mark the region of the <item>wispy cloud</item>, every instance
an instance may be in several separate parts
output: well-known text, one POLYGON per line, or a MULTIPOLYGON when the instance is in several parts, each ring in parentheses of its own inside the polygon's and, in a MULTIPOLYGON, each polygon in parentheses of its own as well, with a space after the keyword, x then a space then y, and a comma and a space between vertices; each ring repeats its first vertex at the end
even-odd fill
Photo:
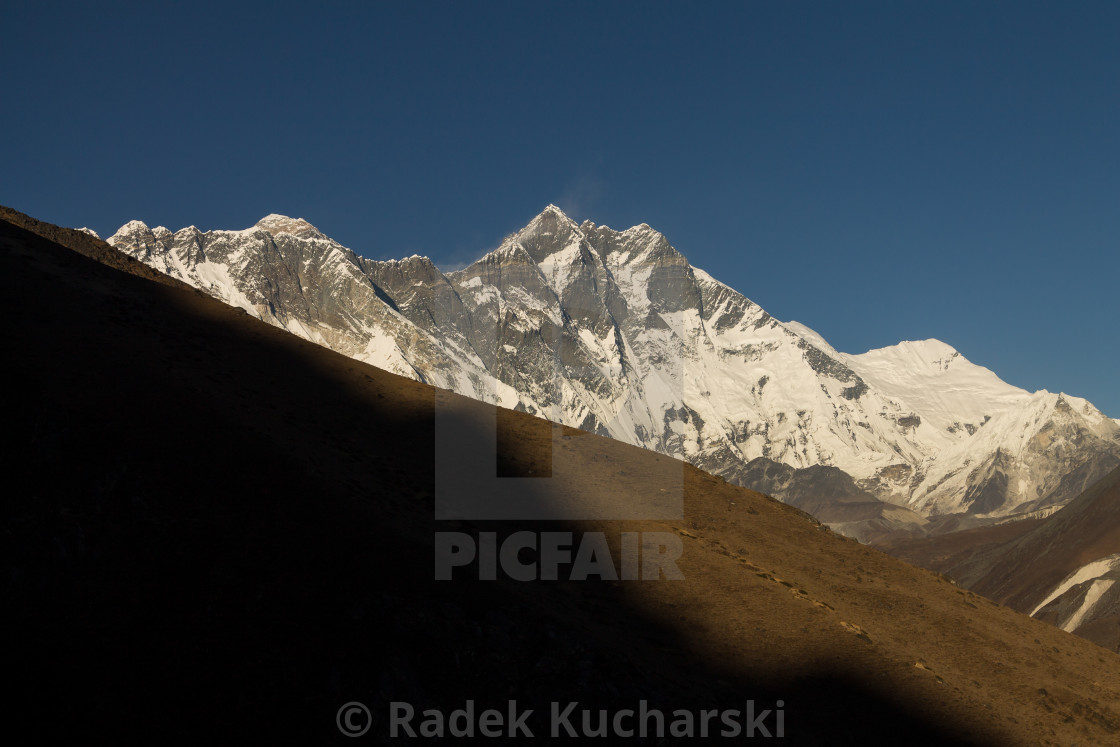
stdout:
POLYGON ((601 199, 606 195, 608 186, 606 181, 599 176, 598 164, 583 166, 565 185, 555 203, 559 207, 572 218, 582 220, 593 217, 601 199))

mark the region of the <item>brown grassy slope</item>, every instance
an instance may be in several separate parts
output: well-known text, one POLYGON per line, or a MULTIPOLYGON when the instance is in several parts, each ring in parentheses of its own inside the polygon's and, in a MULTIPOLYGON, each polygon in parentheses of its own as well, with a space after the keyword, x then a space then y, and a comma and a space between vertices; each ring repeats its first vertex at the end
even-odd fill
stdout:
POLYGON ((946 573, 964 559, 986 552, 1019 538, 1042 524, 1046 519, 1033 518, 1001 524, 976 527, 923 537, 899 537, 883 541, 876 545, 880 549, 913 565, 939 572, 946 573))
MULTIPOLYGON (((916 564, 946 573, 968 588, 1022 612, 1033 610, 1059 582, 1085 564, 1120 551, 1120 469, 1115 469, 1061 509, 1045 519, 1035 519, 917 540, 898 542, 883 549, 916 564)), ((1112 617, 1078 633, 1115 650, 1120 643, 1120 631, 1116 618, 1112 617)))
MULTIPOLYGON (((369 737, 384 737, 388 701, 455 708, 466 698, 502 705, 509 697, 546 712, 550 700, 578 700, 592 707, 633 708, 640 698, 667 710, 740 707, 743 699, 784 700, 787 737, 800 744, 990 743, 1114 744, 1120 732, 1120 664, 1114 655, 876 551, 832 535, 790 507, 681 465, 686 510, 681 521, 545 523, 538 528, 606 531, 672 531, 684 538, 683 582, 488 582, 432 582, 432 532, 451 529, 510 532, 523 526, 433 521, 433 411, 437 397, 468 423, 494 417, 494 409, 369 367, 284 333, 195 292, 119 272, 0 221, 0 287, 12 378, 5 407, 7 452, 2 620, 13 648, 4 660, 21 693, 11 709, 45 738, 105 736, 163 742, 216 734, 319 743, 336 738, 335 711, 349 699, 368 703, 376 721, 369 737)), ((665 457, 568 429, 557 458, 582 464, 563 489, 628 494, 651 489, 649 475, 665 471, 665 457)), ((550 427, 531 417, 500 411, 506 461, 516 469, 549 462, 550 427)))
POLYGON ((1088 563, 1120 551, 1120 467, 1102 479, 1030 532, 1000 548, 993 554, 999 557, 992 562, 981 562, 976 569, 962 567, 960 572, 968 574, 972 588, 985 595, 1016 608, 1037 604, 1047 592, 1068 575, 1088 563), (976 573, 982 573, 974 582, 970 580, 976 573))

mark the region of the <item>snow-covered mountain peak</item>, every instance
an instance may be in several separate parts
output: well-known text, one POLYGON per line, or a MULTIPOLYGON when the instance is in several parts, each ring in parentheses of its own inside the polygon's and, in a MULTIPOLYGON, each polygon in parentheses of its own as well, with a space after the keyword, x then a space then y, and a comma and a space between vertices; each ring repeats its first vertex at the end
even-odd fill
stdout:
POLYGON ((522 264, 527 260, 536 265, 544 275, 562 286, 563 277, 579 269, 596 267, 615 272, 623 265, 641 266, 645 265, 672 266, 691 270, 687 260, 673 247, 663 235, 644 223, 621 232, 588 220, 579 225, 555 205, 549 205, 522 229, 506 238, 501 245, 478 260, 474 265, 511 263, 522 264))
POLYGON ((586 238, 579 225, 556 206, 549 205, 522 229, 509 237, 495 250, 482 258, 479 262, 492 262, 512 259, 521 263, 518 247, 537 265, 570 265, 586 247, 586 238))
POLYGON ((928 339, 919 341, 904 341, 892 346, 871 350, 863 354, 845 356, 854 367, 883 372, 896 376, 910 377, 914 376, 944 378, 949 375, 967 379, 974 386, 982 386, 995 390, 1013 390, 1021 394, 1025 391, 1004 383, 988 369, 971 363, 952 346, 937 339, 928 339))
POLYGON ((81 227, 77 229, 75 229, 81 232, 91 236, 95 238, 100 239, 100 237, 96 231, 87 227, 81 227))
POLYGON ((317 229, 303 218, 293 218, 278 214, 269 214, 256 223, 255 227, 262 228, 272 235, 288 234, 300 238, 327 238, 317 229))
POLYGON ((134 236, 151 234, 151 230, 147 224, 140 220, 130 220, 119 228, 108 240, 108 243, 115 244, 115 240, 123 240, 134 236))
POLYGON ((540 215, 550 213, 574 223, 570 217, 560 208, 554 204, 549 203, 544 209, 540 215))
POLYGON ((906 361, 919 366, 923 366, 938 371, 946 371, 957 359, 968 363, 955 348, 948 344, 934 338, 924 340, 914 341, 907 340, 885 348, 869 351, 866 355, 877 354, 900 361, 906 361))
POLYGON ((521 230, 517 232, 516 236, 551 235, 561 232, 579 231, 579 225, 557 206, 549 204, 521 230))
POLYGON ((957 427, 973 430, 997 411, 1023 403, 1030 396, 1027 391, 1004 382, 989 369, 972 363, 951 346, 936 339, 905 341, 895 345, 869 351, 860 355, 841 355, 849 366, 880 391, 924 413, 937 426, 953 432, 957 427))
POLYGON ((1056 408, 1068 408, 1070 412, 1076 413, 1085 419, 1094 426, 1120 421, 1114 421, 1103 413, 1086 399, 1067 394, 1063 392, 1057 395, 1056 408))

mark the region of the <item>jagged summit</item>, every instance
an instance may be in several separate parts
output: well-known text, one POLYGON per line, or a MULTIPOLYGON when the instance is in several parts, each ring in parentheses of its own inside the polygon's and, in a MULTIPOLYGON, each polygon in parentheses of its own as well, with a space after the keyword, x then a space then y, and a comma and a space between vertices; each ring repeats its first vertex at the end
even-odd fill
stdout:
POLYGON ((561 226, 568 230, 579 230, 579 224, 561 209, 553 204, 549 204, 519 233, 530 233, 537 230, 549 230, 548 227, 554 227, 561 226))
POLYGON ((430 258, 425 255, 413 254, 410 256, 398 259, 383 260, 384 262, 403 265, 412 264, 424 264, 429 265, 434 264, 430 258))
POLYGON ((531 235, 535 233, 554 231, 561 227, 565 230, 579 230, 579 225, 559 207, 550 203, 523 228, 517 232, 513 236, 531 235))
POLYGON ((282 234, 287 234, 301 238, 327 238, 320 231, 307 221, 301 218, 293 218, 278 214, 268 214, 254 225, 265 230, 274 236, 282 234))
POLYGON ((149 226, 143 221, 134 219, 127 222, 118 229, 114 236, 117 236, 131 234, 138 232, 146 232, 150 231, 149 226))
MULTIPOLYGON (((277 214, 269 214, 245 231, 233 230, 218 230, 213 232, 219 234, 237 234, 262 229, 274 236, 288 234, 303 239, 323 239, 328 238, 311 224, 302 218, 294 218, 277 214)), ((163 226, 149 227, 143 220, 131 220, 120 227, 107 242, 114 244, 127 241, 130 237, 134 239, 138 237, 197 236, 210 233, 202 231, 194 225, 190 225, 173 232, 163 226)))

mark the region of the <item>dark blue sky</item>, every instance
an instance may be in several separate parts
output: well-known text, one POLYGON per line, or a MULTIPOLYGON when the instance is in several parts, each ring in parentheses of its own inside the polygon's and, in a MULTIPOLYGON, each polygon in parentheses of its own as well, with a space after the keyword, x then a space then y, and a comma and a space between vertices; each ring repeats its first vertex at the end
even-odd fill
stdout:
POLYGON ((12 3, 0 5, 4 113, 0 117, 0 202, 49 221, 109 233, 132 217, 170 227, 241 228, 272 212, 304 217, 344 244, 374 259, 426 253, 446 268, 475 259, 553 201, 575 217, 622 228, 644 221, 663 231, 688 258, 782 318, 808 323, 844 352, 858 352, 908 339, 938 337, 1016 385, 1086 396, 1111 416, 1120 417, 1117 283, 1120 272, 1120 3, 795 2, 791 3, 518 2, 292 3, 226 4, 12 3))

